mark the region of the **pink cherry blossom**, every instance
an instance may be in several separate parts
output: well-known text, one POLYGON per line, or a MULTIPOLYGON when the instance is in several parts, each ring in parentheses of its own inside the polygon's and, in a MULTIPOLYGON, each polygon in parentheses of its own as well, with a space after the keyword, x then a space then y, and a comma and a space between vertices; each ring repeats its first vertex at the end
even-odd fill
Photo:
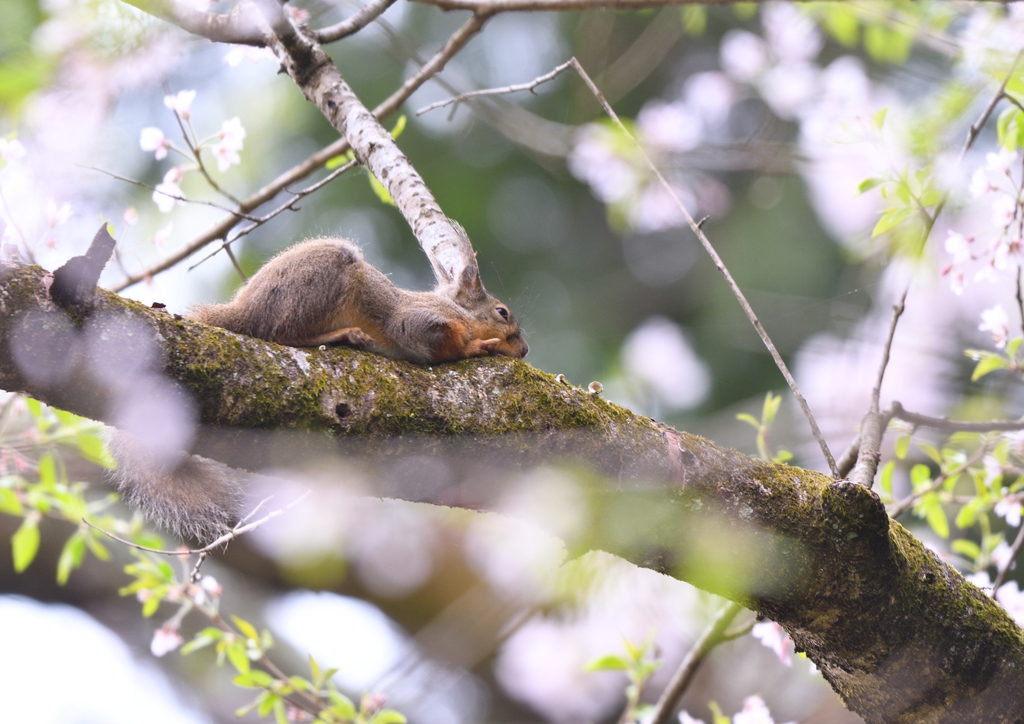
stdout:
POLYGON ((778 623, 767 621, 755 624, 752 630, 752 635, 764 645, 774 651, 782 663, 788 666, 792 665, 789 649, 789 637, 778 623))
POLYGON ((135 224, 138 222, 139 216, 136 207, 132 206, 124 210, 123 215, 124 221, 130 226, 135 224))
POLYGON ((1014 197, 1004 194, 1000 194, 995 200, 992 205, 992 221, 996 226, 1004 228, 1008 227, 1014 220, 1017 210, 1017 201, 1014 197))
POLYGON ((683 152, 696 147, 702 139, 702 122, 684 103, 674 103, 668 104, 655 101, 645 105, 638 114, 637 121, 643 141, 653 147, 667 151, 683 152))
POLYGON ((53 228, 66 222, 71 214, 71 208, 68 202, 64 203, 58 208, 56 201, 48 198, 46 206, 46 214, 49 228, 53 228))
POLYGON ((167 149, 170 147, 170 143, 165 136, 161 129, 154 127, 147 127, 142 129, 140 139, 140 146, 143 151, 154 151, 155 159, 160 161, 167 156, 167 149))
POLYGON ((155 657, 161 657, 176 649, 184 642, 179 633, 177 625, 169 622, 155 632, 151 642, 151 651, 155 657))
POLYGON ((1010 616, 1019 625, 1024 626, 1024 591, 1019 590, 1017 581, 1010 581, 1000 587, 996 594, 996 599, 1004 608, 1010 616))
MULTIPOLYGON (((1018 499, 1011 497, 1005 497, 995 504, 993 511, 995 514, 1005 519, 1009 526, 1015 528, 1021 525, 1022 507, 1021 503, 1018 499)), ((996 554, 994 550, 992 556, 994 563, 996 554)), ((1005 546, 1005 542, 1000 544, 1005 546)), ((1010 550, 1007 546, 1007 552, 1010 550)))
POLYGON ((224 122, 218 136, 220 140, 210 148, 218 162, 218 169, 222 172, 227 171, 231 165, 240 163, 239 151, 243 149, 243 139, 247 136, 238 116, 224 122))
POLYGON ((987 192, 998 189, 995 185, 991 183, 984 168, 978 168, 973 175, 969 187, 969 191, 974 198, 978 198, 987 192))
POLYGON ((182 197, 185 195, 179 185, 184 173, 183 169, 179 166, 175 166, 168 170, 165 175, 162 183, 155 188, 153 195, 153 199, 162 213, 169 213, 179 201, 175 197, 182 197))
POLYGON ((165 106, 180 115, 183 120, 188 120, 190 116, 190 111, 191 105, 196 95, 196 91, 192 90, 183 90, 175 95, 171 95, 165 96, 164 100, 165 106))
POLYGON ((767 64, 767 50, 762 39, 749 31, 741 30, 730 30, 724 36, 720 45, 720 62, 723 69, 738 80, 746 82, 754 81, 765 69, 767 64))
POLYGON ((983 321, 979 328, 980 331, 986 331, 990 332, 993 343, 997 348, 1001 349, 1005 346, 1009 336, 1009 319, 1007 314, 1001 304, 994 307, 983 311, 981 316, 983 321))
POLYGON ((973 242, 973 237, 965 237, 960 233, 950 230, 944 245, 947 252, 953 255, 953 264, 958 265, 968 261, 972 258, 971 251, 971 242, 973 242))
POLYGON ((157 231, 150 240, 155 246, 161 246, 170 238, 173 228, 173 221, 157 231))

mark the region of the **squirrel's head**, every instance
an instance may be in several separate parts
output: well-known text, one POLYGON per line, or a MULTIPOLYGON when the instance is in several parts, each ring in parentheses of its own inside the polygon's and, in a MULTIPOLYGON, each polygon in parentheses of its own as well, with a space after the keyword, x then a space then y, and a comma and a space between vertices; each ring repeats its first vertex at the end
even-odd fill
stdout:
POLYGON ((493 353, 522 359, 528 354, 529 349, 518 324, 507 305, 486 292, 482 284, 477 266, 473 264, 465 267, 460 274, 453 297, 455 302, 469 312, 473 320, 473 337, 482 339, 497 338, 501 341, 493 349, 493 353))

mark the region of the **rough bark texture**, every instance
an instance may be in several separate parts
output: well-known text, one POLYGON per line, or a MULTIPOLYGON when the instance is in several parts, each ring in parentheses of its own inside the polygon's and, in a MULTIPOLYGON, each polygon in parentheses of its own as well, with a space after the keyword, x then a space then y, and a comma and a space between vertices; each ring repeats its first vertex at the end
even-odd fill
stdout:
MULTIPOLYGON (((84 323, 68 316, 49 301, 45 273, 36 267, 0 265, 0 386, 86 416, 110 420, 110 401, 132 378, 130 371, 155 363, 180 393, 196 400, 200 422, 224 433, 201 451, 257 468, 277 454, 259 433, 280 428, 307 432, 290 451, 345 447, 345 441, 361 441, 376 458, 461 446, 463 458, 478 462, 497 455, 503 466, 526 465, 556 456, 598 474, 587 499, 594 531, 589 539, 570 542, 576 550, 599 547, 736 600, 785 626, 800 650, 805 650, 849 707, 870 722, 1021 722, 1024 716, 1024 634, 994 602, 943 563, 900 525, 890 520, 875 495, 863 487, 790 466, 762 462, 650 421, 515 360, 490 358, 428 368, 345 349, 291 349, 213 329, 98 291, 96 308, 84 323), (90 368, 116 361, 124 371, 115 383, 103 383, 90 368), (55 373, 39 360, 62 360, 55 373)), ((500 491, 494 476, 480 475, 471 486, 385 491, 392 496, 469 507, 487 507, 500 491)))
POLYGON ((467 236, 445 216, 426 184, 392 138, 346 83, 332 60, 315 40, 315 34, 302 24, 293 25, 275 0, 258 0, 258 5, 277 37, 271 45, 285 70, 310 102, 314 103, 349 144, 356 157, 386 188, 430 260, 437 281, 442 284, 454 284, 465 267, 475 264, 475 254, 467 236))

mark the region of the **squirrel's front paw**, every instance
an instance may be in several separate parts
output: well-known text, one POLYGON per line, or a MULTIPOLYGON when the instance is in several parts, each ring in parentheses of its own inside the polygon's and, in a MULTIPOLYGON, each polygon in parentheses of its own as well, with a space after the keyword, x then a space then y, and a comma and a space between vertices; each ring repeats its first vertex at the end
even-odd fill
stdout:
POLYGON ((498 338, 484 340, 474 339, 469 341, 465 351, 467 357, 484 356, 492 354, 497 345, 502 341, 498 338))
POLYGON ((364 349, 374 345, 374 339, 369 335, 356 326, 339 331, 337 342, 357 349, 364 349))

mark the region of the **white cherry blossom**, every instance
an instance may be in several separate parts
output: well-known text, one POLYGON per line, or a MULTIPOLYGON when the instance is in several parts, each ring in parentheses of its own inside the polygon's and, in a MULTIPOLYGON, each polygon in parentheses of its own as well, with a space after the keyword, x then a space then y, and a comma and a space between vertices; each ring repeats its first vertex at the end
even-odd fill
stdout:
POLYGON ((167 155, 167 150, 170 146, 170 142, 165 136, 161 129, 154 127, 147 127, 142 129, 140 137, 140 146, 143 151, 153 151, 156 160, 163 160, 167 155))
POLYGON ((183 120, 188 120, 190 117, 190 111, 192 103, 196 95, 196 91, 192 90, 183 90, 174 95, 169 95, 165 96, 164 101, 165 106, 180 115, 183 120))
POLYGON ((977 328, 981 331, 986 331, 990 332, 993 343, 997 348, 1001 349, 1005 346, 1009 336, 1009 318, 1004 308, 1000 305, 995 306, 982 312, 982 324, 977 328))

